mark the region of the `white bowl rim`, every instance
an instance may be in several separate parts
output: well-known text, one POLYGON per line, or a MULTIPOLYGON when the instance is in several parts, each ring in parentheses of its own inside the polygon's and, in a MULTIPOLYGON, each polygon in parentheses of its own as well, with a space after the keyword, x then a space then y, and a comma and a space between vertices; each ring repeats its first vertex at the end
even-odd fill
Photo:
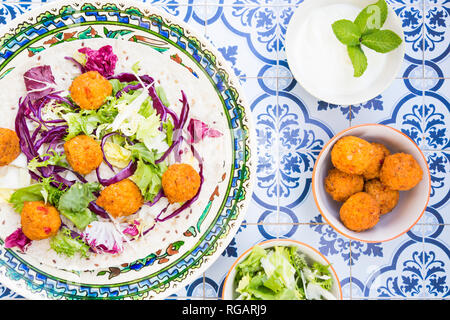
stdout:
MULTIPOLYGON (((310 94, 318 99, 331 104, 340 105, 357 105, 369 101, 384 92, 394 81, 401 70, 406 52, 405 35, 400 18, 391 6, 387 1, 389 15, 392 16, 393 22, 401 33, 400 37, 403 40, 400 46, 395 50, 401 50, 400 58, 398 59, 396 68, 391 69, 393 72, 389 80, 376 92, 369 94, 364 91, 352 100, 344 101, 337 98, 329 98, 325 99, 315 92, 314 88, 307 86, 302 83, 301 78, 296 76, 295 68, 290 67, 291 73, 300 86, 310 94)), ((289 61, 293 61, 295 56, 292 52, 291 46, 292 40, 289 41, 295 33, 292 26, 295 24, 297 11, 298 12, 305 3, 310 3, 313 1, 317 4, 318 0, 304 0, 298 6, 293 14, 286 30, 285 45, 286 59, 289 66, 289 61)), ((333 2, 342 2, 342 0, 327 0, 333 2)))
POLYGON ((315 203, 321 215, 332 228, 342 235, 353 240, 369 243, 380 243, 390 241, 397 238, 411 230, 421 218, 426 210, 430 201, 431 187, 431 177, 428 163, 424 154, 420 148, 409 136, 397 129, 386 125, 375 123, 370 123, 366 124, 362 124, 353 126, 343 130, 337 134, 326 143, 317 157, 313 170, 312 177, 312 189, 315 203), (348 132, 354 129, 364 127, 368 127, 370 126, 380 126, 402 135, 410 140, 412 144, 418 151, 422 158, 422 160, 427 169, 428 196, 423 209, 414 222, 405 230, 394 236, 386 239, 371 240, 358 238, 350 235, 338 228, 333 224, 329 220, 321 207, 317 198, 316 189, 317 185, 316 181, 317 165, 327 147, 348 132))
MULTIPOLYGON (((255 246, 261 246, 264 248, 268 248, 276 246, 288 246, 292 245, 298 247, 301 252, 302 248, 306 248, 310 250, 317 256, 321 257, 326 263, 330 268, 333 280, 336 284, 338 288, 339 296, 336 298, 339 300, 343 300, 342 287, 338 275, 330 261, 318 250, 312 246, 303 242, 297 240, 285 238, 281 238, 277 239, 273 239, 265 240, 254 245, 253 245, 245 251, 238 257, 230 268, 225 278, 222 289, 222 300, 226 300, 225 296, 227 285, 228 284, 232 285, 234 279, 229 278, 235 269, 237 265, 245 259, 251 252, 255 246)), ((311 259, 316 261, 312 256, 311 259)))

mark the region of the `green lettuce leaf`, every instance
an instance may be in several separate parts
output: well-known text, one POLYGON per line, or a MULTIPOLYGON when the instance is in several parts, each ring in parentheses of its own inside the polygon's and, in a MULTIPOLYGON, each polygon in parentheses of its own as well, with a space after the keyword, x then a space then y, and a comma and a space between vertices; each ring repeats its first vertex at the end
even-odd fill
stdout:
POLYGON ((43 190, 43 186, 40 182, 17 190, 10 196, 9 202, 17 212, 21 212, 23 208, 25 202, 44 201, 44 196, 42 192, 43 190))
POLYGON ((67 123, 68 127, 68 133, 64 139, 67 141, 75 137, 80 134, 91 135, 93 132, 101 122, 100 118, 95 111, 84 111, 80 113, 69 113, 62 116, 67 123))
POLYGON ((131 159, 132 152, 118 144, 111 141, 106 141, 104 145, 104 152, 105 156, 109 163, 110 163, 114 166, 120 168, 125 168, 129 163, 131 159))
POLYGON ((261 264, 264 270, 268 277, 275 277, 286 287, 292 289, 296 289, 295 272, 295 268, 292 266, 288 257, 289 253, 287 247, 278 246, 265 257, 261 258, 261 264))
POLYGON ((95 195, 92 193, 100 191, 100 183, 82 183, 78 182, 73 185, 59 198, 58 209, 60 213, 73 222, 78 229, 83 230, 90 222, 97 220, 96 215, 89 210, 88 207, 90 202, 96 199, 95 195))
POLYGON ((67 228, 61 228, 55 236, 50 239, 50 245, 53 250, 59 254, 65 255, 71 257, 78 253, 83 257, 89 257, 89 246, 85 243, 78 237, 74 239, 71 235, 71 231, 67 228))
POLYGON ((163 162, 157 165, 149 164, 146 163, 142 160, 138 160, 137 164, 137 168, 134 174, 130 178, 139 188, 143 196, 146 201, 152 201, 159 192, 162 187, 162 176, 166 169, 167 169, 167 165, 163 162))
POLYGON ((49 153, 41 155, 40 157, 36 157, 29 161, 28 166, 27 166, 30 171, 35 171, 39 167, 46 167, 50 165, 55 165, 63 167, 68 167, 68 163, 66 162, 66 158, 65 154, 60 154, 58 153, 54 150, 49 150, 49 153), (47 157, 47 159, 43 161, 39 161, 39 158, 43 159, 47 157))
POLYGON ((42 179, 42 182, 18 189, 14 192, 13 192, 8 201, 13 207, 17 212, 21 212, 23 208, 24 202, 43 201, 57 207, 60 198, 64 191, 57 188, 50 184, 55 180, 51 177, 42 179))
POLYGON ((298 252, 298 248, 294 246, 276 246, 268 249, 264 249, 259 246, 255 246, 251 253, 240 263, 236 267, 235 283, 236 287, 237 299, 244 300, 302 300, 306 299, 305 288, 309 288, 313 299, 319 298, 332 299, 333 297, 330 291, 332 284, 332 279, 328 267, 316 262, 309 265, 304 255, 298 252), (321 289, 313 291, 314 287, 321 289), (304 284, 301 278, 306 279, 304 284), (301 276, 306 273, 306 277, 301 276), (320 294, 315 294, 320 291, 320 294))
POLYGON ((265 250, 259 246, 255 246, 252 251, 246 258, 246 259, 237 265, 236 269, 238 273, 239 275, 239 273, 243 276, 244 274, 255 273, 258 271, 262 270, 261 261, 260 263, 261 258, 266 257, 267 255, 266 250, 265 250))

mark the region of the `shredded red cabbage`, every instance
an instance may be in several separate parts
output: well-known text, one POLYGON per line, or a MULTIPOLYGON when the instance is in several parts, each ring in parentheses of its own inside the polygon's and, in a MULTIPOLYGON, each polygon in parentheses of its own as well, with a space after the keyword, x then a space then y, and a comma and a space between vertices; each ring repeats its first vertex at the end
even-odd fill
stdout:
POLYGON ((128 178, 133 175, 137 168, 137 163, 133 160, 131 160, 128 165, 111 178, 105 179, 100 176, 99 167, 96 170, 96 171, 98 182, 104 186, 108 186, 112 184, 116 183, 127 178, 128 178))
POLYGON ((170 153, 175 149, 175 158, 179 157, 178 156, 178 149, 181 143, 182 139, 183 128, 187 120, 190 108, 185 92, 181 91, 182 95, 182 100, 179 101, 183 104, 179 119, 174 125, 173 137, 173 141, 169 148, 164 153, 160 158, 155 161, 157 164, 165 160, 170 153))
MULTIPOLYGON (((176 114, 172 112, 168 111, 169 110, 162 102, 157 94, 154 83, 154 79, 148 75, 143 75, 138 78, 132 73, 120 73, 122 74, 115 75, 107 79, 116 79, 122 82, 128 83, 137 81, 141 80, 148 88, 148 92, 153 102, 153 106, 160 118, 162 122, 166 121, 168 112, 171 116, 176 114)), ((135 85, 127 86, 116 94, 116 97, 120 97, 124 92, 128 92, 130 90, 135 90, 143 88, 141 83, 135 85)), ((174 120, 174 122, 179 120, 174 120)))

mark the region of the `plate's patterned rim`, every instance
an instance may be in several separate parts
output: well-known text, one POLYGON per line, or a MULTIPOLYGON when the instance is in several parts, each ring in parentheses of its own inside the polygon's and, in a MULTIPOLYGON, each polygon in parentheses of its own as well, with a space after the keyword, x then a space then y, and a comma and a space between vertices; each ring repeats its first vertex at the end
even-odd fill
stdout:
MULTIPOLYGON (((76 283, 42 271, 22 259, 11 250, 3 248, 0 238, 0 281, 24 297, 35 299, 118 299, 129 298, 138 299, 163 298, 175 292, 193 280, 219 257, 236 233, 243 219, 250 199, 252 182, 254 177, 254 161, 251 156, 254 143, 251 113, 240 90, 239 82, 218 51, 203 37, 192 32, 187 25, 168 14, 159 11, 148 4, 130 1, 122 1, 116 4, 98 0, 90 2, 68 1, 53 2, 25 14, 0 31, 0 79, 11 71, 7 64, 18 54, 26 49, 29 57, 45 49, 45 46, 35 46, 36 42, 51 36, 44 44, 53 45, 58 42, 87 39, 99 37, 98 32, 91 26, 104 27, 104 38, 114 38, 135 29, 161 39, 185 53, 191 60, 209 79, 223 103, 223 110, 228 119, 233 149, 232 171, 226 197, 211 226, 198 240, 197 245, 177 260, 171 260, 168 265, 156 273, 143 277, 137 272, 134 280, 117 283, 103 284, 76 283), (68 32, 73 28, 78 28, 86 25, 84 32, 68 32), (121 31, 117 30, 110 32, 106 26, 121 27, 121 31)), ((168 48, 155 43, 148 43, 148 38, 139 36, 129 40, 152 46, 157 50, 163 52, 168 48)), ((129 264, 122 269, 115 267, 97 273, 101 275, 108 273, 111 278, 131 269, 129 264)), ((166 263, 171 253, 177 253, 181 243, 173 243, 161 257, 166 263)), ((175 55, 170 58, 187 68, 196 75, 190 67, 175 55)), ((154 262, 159 256, 152 253, 145 262, 154 262)), ((141 261, 135 261, 133 266, 137 269, 145 267, 141 261)))

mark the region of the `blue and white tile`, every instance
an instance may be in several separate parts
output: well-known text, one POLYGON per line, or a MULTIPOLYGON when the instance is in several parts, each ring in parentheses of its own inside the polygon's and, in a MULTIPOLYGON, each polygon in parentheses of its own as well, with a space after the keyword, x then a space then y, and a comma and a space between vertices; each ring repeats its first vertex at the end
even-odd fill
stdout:
POLYGON ((427 151, 423 153, 427 159, 431 178, 431 187, 430 200, 428 205, 430 211, 433 210, 433 215, 429 216, 428 223, 440 224, 441 223, 450 224, 450 216, 448 213, 450 209, 450 178, 448 173, 450 172, 450 152, 446 151, 427 151))
POLYGON ((405 50, 405 57, 401 73, 398 76, 403 78, 408 77, 423 78, 423 64, 424 52, 423 48, 424 44, 424 27, 423 0, 389 0, 387 1, 399 18, 401 19, 404 32, 405 50))
POLYGON ((40 3, 12 2, 0 2, 0 26, 5 25, 17 17, 31 9, 31 8, 40 6, 40 3))
POLYGON ((352 276, 352 283, 356 283, 356 290, 352 290, 352 299, 385 299, 394 298, 398 299, 419 298, 423 297, 423 276, 424 266, 421 260, 423 256, 423 236, 420 228, 416 226, 406 234, 388 242, 380 243, 363 243, 356 241, 352 241, 351 248, 352 252, 351 256, 352 264, 351 270, 352 276))
POLYGON ((244 78, 241 81, 243 90, 252 113, 253 120, 255 127, 257 149, 256 156, 256 176, 255 180, 251 206, 247 212, 247 222, 251 223, 255 223, 259 221, 262 213, 271 212, 270 216, 277 215, 278 209, 278 191, 277 187, 278 175, 278 123, 277 114, 276 79, 272 79, 244 78))
POLYGON ((436 225, 433 233, 430 233, 425 237, 423 263, 423 283, 424 299, 450 299, 450 252, 449 248, 450 244, 448 225, 436 225))
POLYGON ((280 103, 288 105, 290 111, 299 114, 300 119, 304 119, 305 122, 319 128, 331 137, 341 131, 349 127, 351 114, 350 110, 350 106, 340 106, 327 103, 318 99, 310 94, 296 81, 293 79, 285 78, 280 80, 280 90, 278 94, 280 98, 280 103))
POLYGON ((199 34, 204 35, 205 33, 205 27, 204 18, 206 14, 206 9, 202 2, 203 1, 195 1, 192 5, 188 5, 184 4, 188 1, 165 1, 168 3, 160 2, 152 2, 151 4, 156 8, 166 12, 184 21, 185 22, 189 23, 190 28, 197 31, 199 34))
POLYGON ((12 290, 11 289, 4 286, 0 283, 0 300, 4 300, 19 299, 23 299, 25 298, 16 293, 12 290))
POLYGON ((426 28, 424 33, 425 65, 430 66, 437 70, 438 76, 447 78, 450 77, 450 3, 445 0, 425 0, 425 13, 424 15, 426 28))
POLYGON ((207 35, 208 39, 223 53, 225 52, 226 58, 231 59, 240 76, 253 77, 261 77, 266 67, 277 65, 278 27, 276 21, 276 7, 266 6, 258 6, 254 4, 250 6, 245 4, 252 4, 252 1, 238 1, 228 5, 215 5, 211 3, 207 5, 207 17, 206 21, 207 35), (231 58, 226 57, 231 55, 231 58))
POLYGON ((368 123, 379 123, 393 127, 408 135, 418 146, 422 146, 426 129, 425 124, 426 116, 424 112, 423 81, 422 79, 396 79, 391 86, 378 97, 365 104, 357 106, 352 106, 352 125, 368 123))
POLYGON ((312 175, 314 164, 319 154, 323 147, 334 134, 332 130, 322 122, 317 120, 311 116, 308 108, 300 97, 290 92, 279 92, 278 96, 279 118, 279 185, 279 200, 280 206, 292 209, 305 200, 310 190, 312 175))
POLYGON ((339 265, 344 273, 350 271, 345 269, 351 266, 352 262, 351 259, 350 240, 339 233, 332 227, 329 224, 325 223, 320 213, 316 211, 316 215, 306 224, 307 228, 302 230, 306 233, 298 234, 296 239, 301 241, 302 236, 304 240, 310 239, 311 243, 315 243, 314 247, 317 249, 328 258, 333 259, 333 261, 337 261, 336 264, 339 265))
POLYGON ((431 83, 426 87, 424 95, 424 139, 423 148, 426 150, 446 150, 450 149, 450 104, 449 100, 450 96, 450 79, 435 79, 433 83, 431 83))

